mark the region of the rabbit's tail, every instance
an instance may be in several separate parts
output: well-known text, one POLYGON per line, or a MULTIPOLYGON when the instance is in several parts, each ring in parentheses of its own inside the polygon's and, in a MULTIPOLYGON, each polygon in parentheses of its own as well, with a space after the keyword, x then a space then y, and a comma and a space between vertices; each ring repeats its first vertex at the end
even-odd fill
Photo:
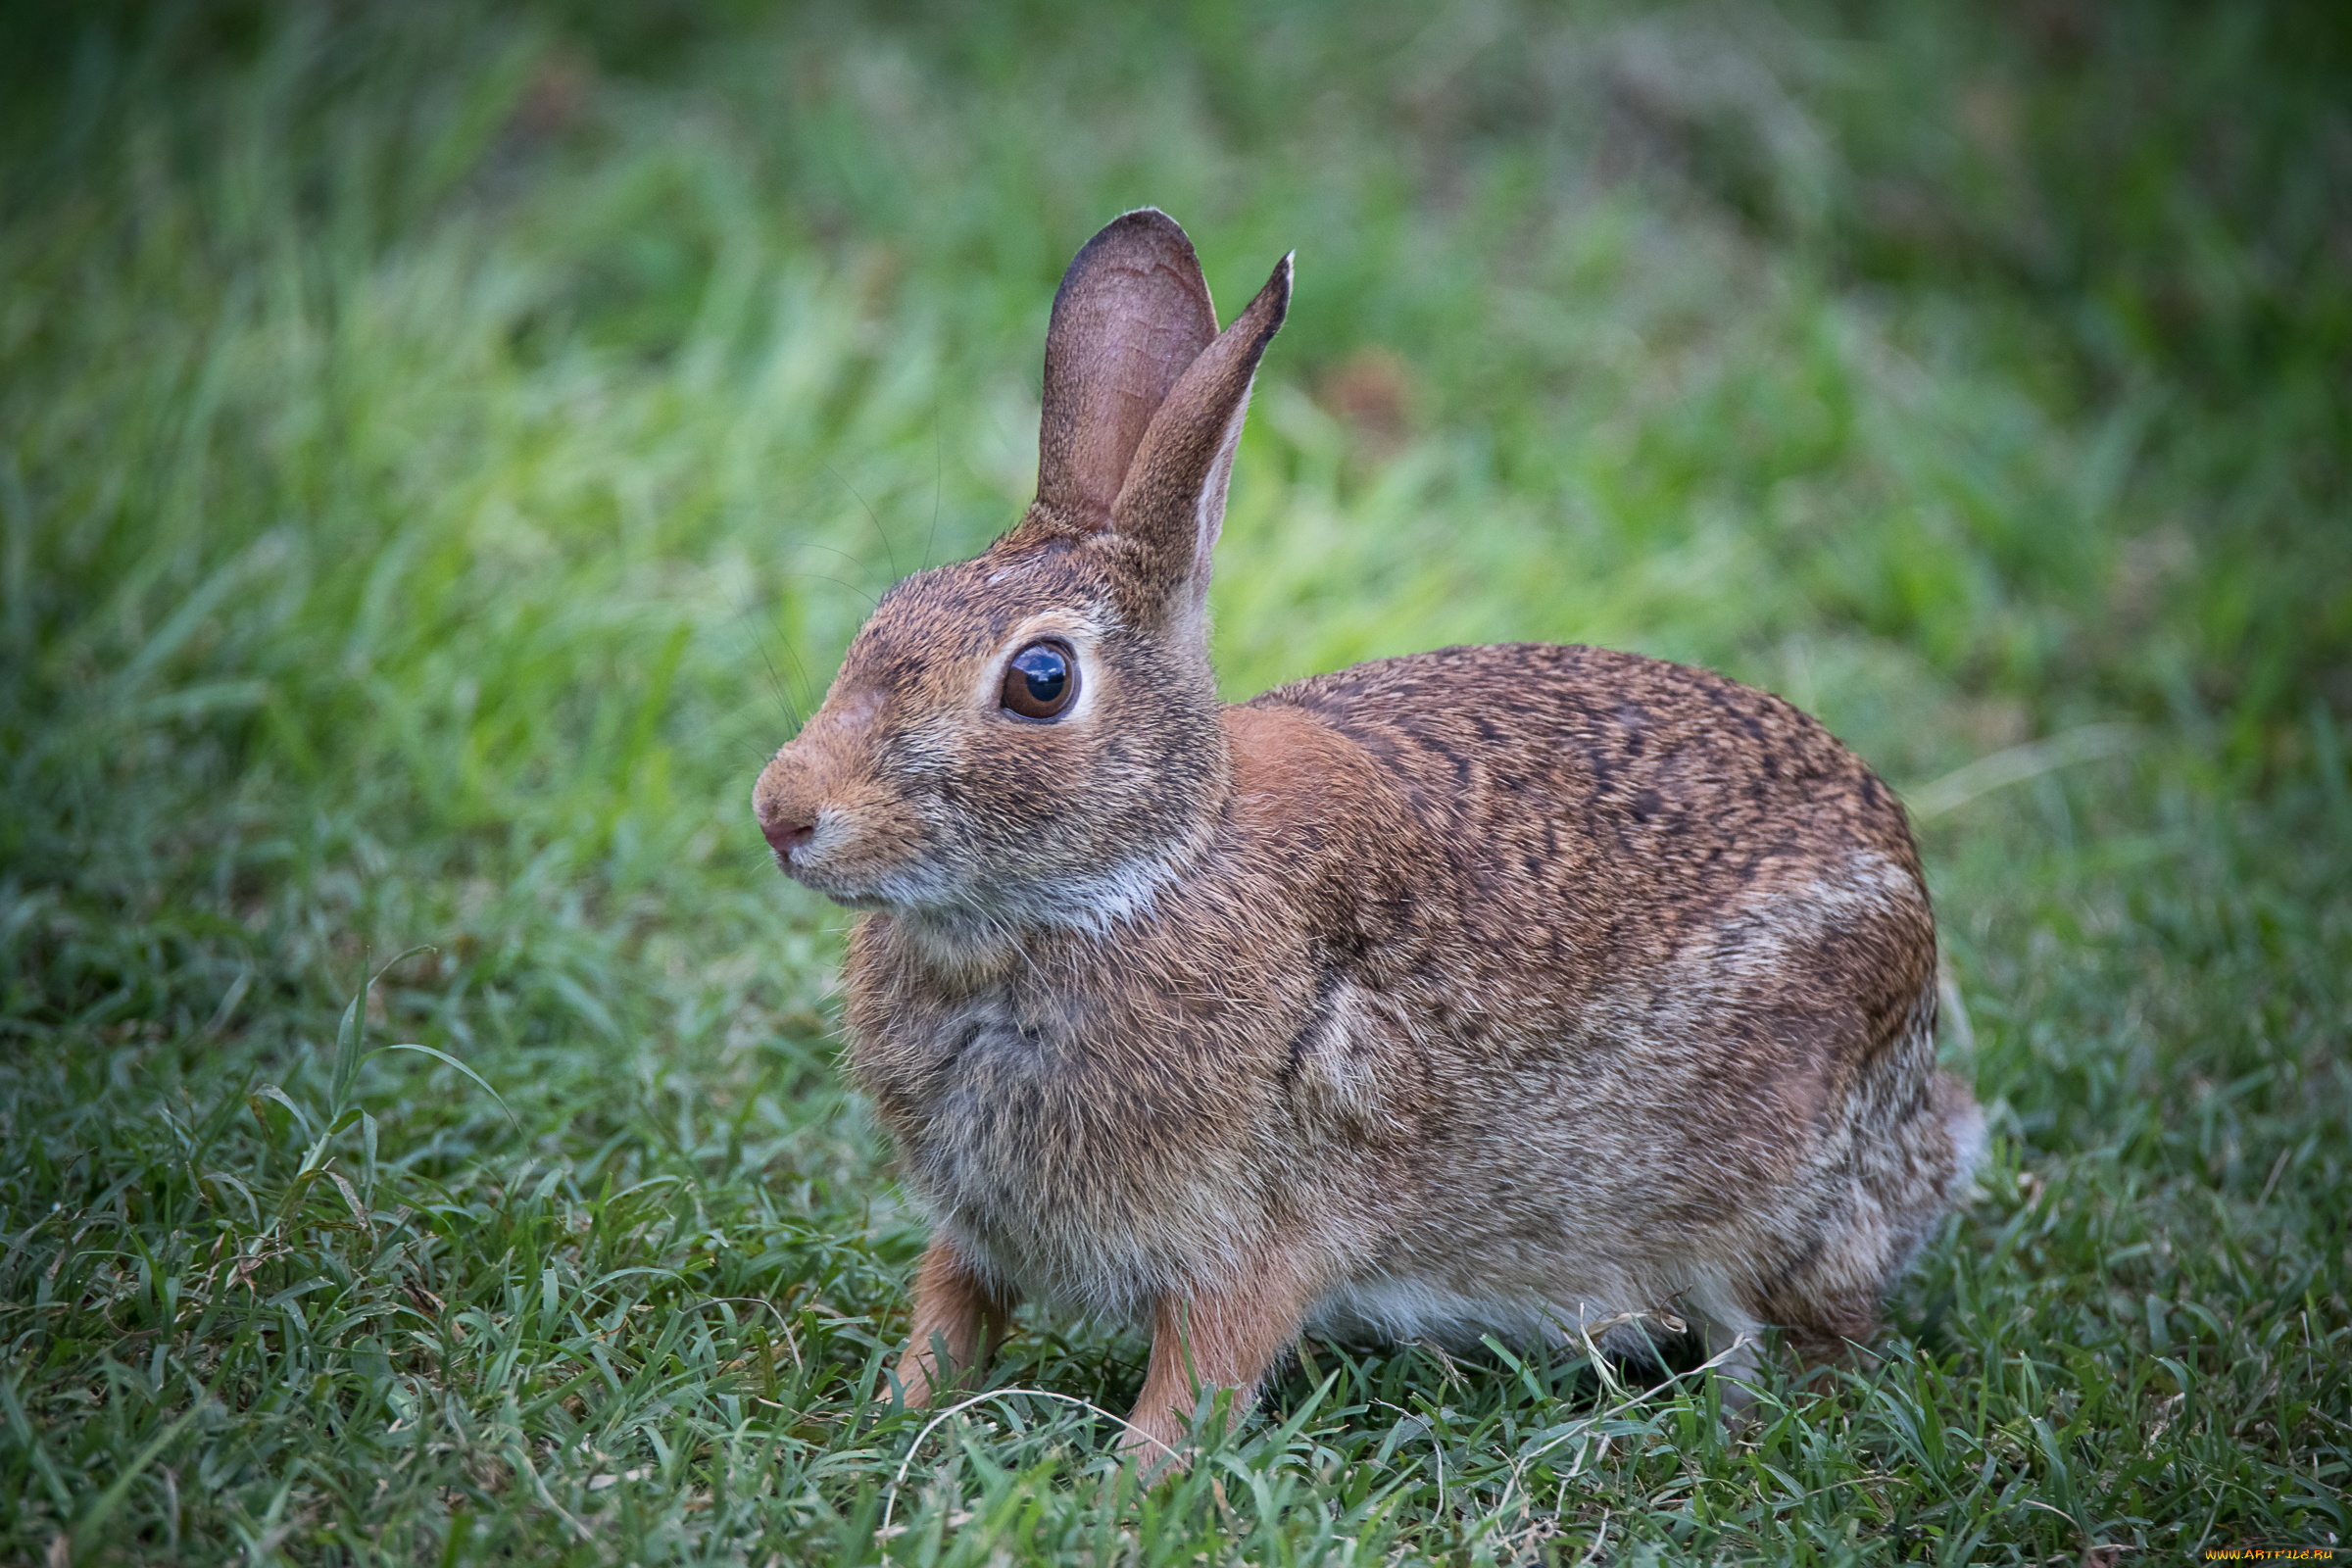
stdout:
POLYGON ((1985 1152, 1987 1136, 1984 1114, 1968 1085, 1949 1072, 1937 1072, 1931 1091, 1931 1105, 1947 1133, 1953 1151, 1953 1165, 1945 1191, 1946 1200, 1956 1202, 1985 1152))

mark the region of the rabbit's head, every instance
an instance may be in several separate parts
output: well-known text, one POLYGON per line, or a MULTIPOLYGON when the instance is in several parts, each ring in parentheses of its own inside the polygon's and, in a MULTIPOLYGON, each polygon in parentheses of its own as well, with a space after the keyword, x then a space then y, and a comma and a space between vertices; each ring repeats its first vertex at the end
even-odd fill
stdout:
POLYGON ((1045 359, 1038 496, 1020 523, 978 559, 924 571, 895 586, 854 640, 820 709, 764 768, 755 790, 755 812, 785 872, 837 902, 973 934, 1041 925, 1097 930, 1139 907, 1201 849, 1231 781, 1206 646, 1205 591, 1253 370, 1288 308, 1291 258, 1222 334, 1194 250, 1174 220, 1149 208, 1111 221, 1073 260, 1054 301, 1045 359))

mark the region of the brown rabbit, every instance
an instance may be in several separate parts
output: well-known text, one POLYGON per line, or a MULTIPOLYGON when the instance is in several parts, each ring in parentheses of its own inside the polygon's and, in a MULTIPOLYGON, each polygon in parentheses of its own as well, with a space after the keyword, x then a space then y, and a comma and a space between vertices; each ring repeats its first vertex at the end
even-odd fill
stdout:
POLYGON ((936 1221, 897 1375, 910 1406, 981 1361, 1021 1298, 1151 1325, 1151 1367, 1125 1444, 1173 1450, 1204 1386, 1250 1394, 1299 1334, 1623 1340, 1635 1315, 1690 1311, 1735 1376, 1752 1376, 1754 1333, 1773 1324, 1813 1355, 1873 1335, 1882 1298, 1953 1200, 1984 1142, 1970 1092, 1935 1067, 1936 934, 1914 844, 1897 799, 1816 722, 1781 700, 1692 667, 1576 646, 1463 647, 1369 663, 1221 705, 1207 659, 1205 590, 1253 371, 1288 309, 1291 259, 1221 335, 1193 247, 1171 219, 1147 209, 1116 219, 1079 252, 1056 294, 1046 350, 1038 499, 987 554, 899 583, 855 640, 821 708, 759 777, 755 811, 786 873, 862 915, 851 936, 846 978, 852 1069, 896 1142, 907 1189, 936 1221))

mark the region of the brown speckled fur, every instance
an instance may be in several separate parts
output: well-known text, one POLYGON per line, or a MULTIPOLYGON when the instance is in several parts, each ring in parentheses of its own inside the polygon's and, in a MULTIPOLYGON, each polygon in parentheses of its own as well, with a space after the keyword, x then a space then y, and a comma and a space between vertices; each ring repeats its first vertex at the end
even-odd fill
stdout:
POLYGON ((1230 708, 1214 699, 1201 604, 1250 378, 1289 301, 1289 261, 1230 329, 1198 347, 1214 319, 1182 231, 1150 210, 1116 220, 1072 263, 1052 325, 1039 504, 985 556, 900 584, 853 645, 823 708, 760 775, 755 808, 788 873, 865 913, 851 938, 847 981, 852 1068, 897 1144, 906 1187, 938 1223, 899 1377, 910 1402, 974 1362, 1021 1297, 1151 1325, 1154 1352, 1129 1445, 1179 1445, 1200 1381, 1250 1392, 1299 1331, 1460 1339, 1627 1333, 1628 1314, 1690 1313, 1725 1348, 1773 1324, 1812 1355, 1874 1333, 1881 1299, 1964 1183, 1982 1129, 1966 1088, 1934 1070, 1935 929, 1900 804, 1818 724, 1780 700, 1703 671, 1615 652, 1536 645, 1446 649, 1313 677, 1230 708), (1082 669, 1078 698, 1055 722, 1021 721, 997 706, 1006 659, 1040 634, 1067 642, 1082 669))

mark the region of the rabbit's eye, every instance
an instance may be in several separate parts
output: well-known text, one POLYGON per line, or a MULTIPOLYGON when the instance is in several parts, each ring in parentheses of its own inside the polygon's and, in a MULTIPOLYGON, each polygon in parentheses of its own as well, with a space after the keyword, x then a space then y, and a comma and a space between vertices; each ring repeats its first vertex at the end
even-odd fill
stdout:
POLYGON ((1021 717, 1036 720, 1052 719, 1065 710, 1076 696, 1078 685, 1078 664, 1066 647, 1054 642, 1037 642, 1022 648, 1009 662, 1004 680, 1002 700, 1004 709, 1021 717))

